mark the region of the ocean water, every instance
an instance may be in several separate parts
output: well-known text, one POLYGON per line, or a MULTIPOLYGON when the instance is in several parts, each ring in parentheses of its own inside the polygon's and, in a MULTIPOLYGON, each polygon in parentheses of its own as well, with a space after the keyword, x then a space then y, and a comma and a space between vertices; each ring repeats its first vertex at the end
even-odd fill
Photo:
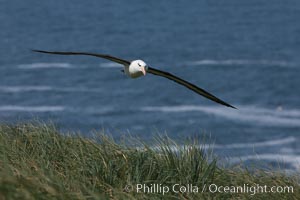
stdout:
POLYGON ((206 143, 213 143, 215 154, 231 163, 263 162, 276 168, 297 170, 300 166, 300 67, 300 2, 296 0, 286 1, 282 0, 266 1, 255 0, 247 1, 232 0, 187 2, 183 1, 153 1, 145 3, 138 1, 57 1, 19 1, 13 0, 0 3, 0 123, 30 121, 34 119, 54 122, 61 131, 78 131, 87 136, 94 130, 104 130, 117 138, 129 133, 147 141, 158 133, 166 133, 174 139, 179 141, 185 138, 206 135, 209 139, 206 143), (65 51, 84 51, 111 54, 128 60, 141 59, 155 68, 168 71, 196 84, 238 108, 234 110, 214 103, 166 79, 149 75, 139 79, 129 79, 120 72, 121 66, 102 59, 83 56, 58 56, 33 53, 30 49, 65 51))

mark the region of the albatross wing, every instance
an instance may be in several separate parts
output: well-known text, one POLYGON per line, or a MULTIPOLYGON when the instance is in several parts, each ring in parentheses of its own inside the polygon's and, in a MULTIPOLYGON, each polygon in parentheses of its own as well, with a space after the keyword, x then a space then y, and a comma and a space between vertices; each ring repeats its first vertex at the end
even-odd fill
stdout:
POLYGON ((130 65, 130 62, 126 60, 115 57, 109 55, 93 53, 77 52, 63 52, 49 51, 37 50, 33 50, 31 51, 42 53, 52 54, 65 55, 85 55, 98 57, 110 60, 117 63, 124 65, 130 65))
POLYGON ((161 76, 176 82, 184 86, 198 94, 199 94, 213 101, 223 105, 229 107, 236 109, 235 107, 221 100, 213 95, 202 89, 193 84, 186 81, 178 77, 173 75, 170 73, 159 70, 149 67, 147 68, 147 72, 152 74, 154 75, 161 76))

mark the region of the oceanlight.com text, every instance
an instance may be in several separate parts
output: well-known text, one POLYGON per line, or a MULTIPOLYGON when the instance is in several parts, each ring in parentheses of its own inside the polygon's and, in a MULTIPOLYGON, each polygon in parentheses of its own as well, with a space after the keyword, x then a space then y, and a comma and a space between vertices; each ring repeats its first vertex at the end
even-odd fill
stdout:
MULTIPOLYGON (((251 185, 247 184, 243 184, 242 186, 224 186, 213 184, 209 184, 211 185, 208 185, 208 190, 207 189, 204 190, 212 193, 247 193, 251 195, 254 195, 260 193, 293 193, 294 189, 293 186, 271 186, 255 184, 251 185)), ((205 186, 205 189, 207 186, 207 185, 203 185, 205 186)))

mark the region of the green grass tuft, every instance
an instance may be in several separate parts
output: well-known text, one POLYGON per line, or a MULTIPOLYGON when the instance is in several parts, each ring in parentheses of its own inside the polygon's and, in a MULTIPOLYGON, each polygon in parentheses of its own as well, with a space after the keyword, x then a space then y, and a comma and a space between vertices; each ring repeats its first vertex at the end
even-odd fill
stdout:
POLYGON ((217 166, 217 159, 211 159, 195 141, 191 141, 182 147, 167 137, 157 137, 152 147, 140 141, 136 140, 137 147, 123 143, 117 143, 111 138, 102 133, 98 133, 91 139, 84 138, 77 135, 70 136, 61 134, 52 126, 40 124, 21 124, 17 125, 0 125, 0 199, 250 199, 296 199, 300 199, 299 182, 299 176, 290 176, 277 172, 254 170, 249 171, 243 168, 225 169, 217 166), (293 193, 261 193, 253 195, 249 193, 210 193, 207 188, 202 193, 203 185, 209 186, 209 184, 215 184, 221 186, 242 186, 246 183, 250 186, 255 184, 271 186, 293 186, 293 193), (161 193, 138 193, 134 191, 126 191, 125 186, 130 185, 134 188, 136 184, 145 184, 149 186, 156 183, 171 188, 175 184, 183 185, 192 184, 199 187, 199 191, 195 193, 179 193, 169 192, 163 196, 161 193))

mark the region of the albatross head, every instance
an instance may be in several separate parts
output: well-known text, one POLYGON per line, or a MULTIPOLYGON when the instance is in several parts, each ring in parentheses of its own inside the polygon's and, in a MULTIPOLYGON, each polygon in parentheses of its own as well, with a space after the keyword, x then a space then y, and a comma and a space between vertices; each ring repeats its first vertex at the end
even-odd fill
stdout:
POLYGON ((141 76, 145 76, 146 74, 146 70, 147 66, 145 62, 141 60, 136 60, 132 61, 129 67, 129 73, 130 77, 135 78, 137 78, 141 76))

